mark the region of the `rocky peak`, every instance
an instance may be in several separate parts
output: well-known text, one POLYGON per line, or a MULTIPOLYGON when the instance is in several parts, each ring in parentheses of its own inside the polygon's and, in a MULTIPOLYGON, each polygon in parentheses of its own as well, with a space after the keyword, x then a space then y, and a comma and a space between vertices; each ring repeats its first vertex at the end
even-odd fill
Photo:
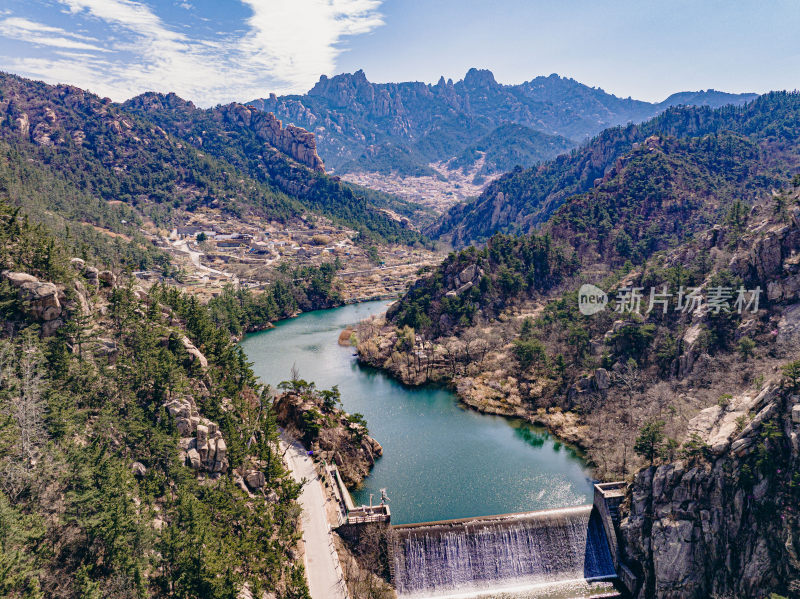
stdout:
POLYGON ((154 111, 168 109, 175 110, 192 111, 196 110, 195 105, 190 101, 185 100, 173 92, 167 94, 152 92, 147 92, 129 100, 127 104, 137 108, 154 111))
POLYGON ((466 88, 471 89, 494 87, 498 85, 492 72, 487 69, 470 68, 465 76, 463 83, 466 88))
POLYGON ((374 87, 367 79, 363 69, 351 74, 347 73, 338 75, 330 78, 322 74, 319 81, 309 92, 309 96, 322 96, 340 106, 348 107, 355 103, 369 106, 374 101, 375 93, 374 87))

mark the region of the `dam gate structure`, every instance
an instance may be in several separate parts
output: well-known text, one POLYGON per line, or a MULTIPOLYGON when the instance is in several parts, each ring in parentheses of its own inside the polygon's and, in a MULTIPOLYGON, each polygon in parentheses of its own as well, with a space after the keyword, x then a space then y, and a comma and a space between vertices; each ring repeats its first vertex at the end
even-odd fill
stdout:
POLYGON ((391 525, 388 506, 354 506, 350 500, 347 517, 341 519, 340 533, 351 539, 375 535, 375 527, 379 525, 387 550, 388 572, 400 598, 451 596, 532 589, 553 584, 613 582, 623 593, 633 594, 637 586, 637 579, 621 560, 618 540, 619 508, 625 494, 626 483, 595 484, 593 504, 566 508, 414 524, 391 525))

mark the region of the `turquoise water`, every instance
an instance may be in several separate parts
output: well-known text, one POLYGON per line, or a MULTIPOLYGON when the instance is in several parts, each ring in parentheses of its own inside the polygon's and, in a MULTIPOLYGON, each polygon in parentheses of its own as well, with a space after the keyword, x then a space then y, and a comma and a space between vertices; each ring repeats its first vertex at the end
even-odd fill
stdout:
POLYGON ((453 392, 436 387, 412 388, 401 384, 378 371, 357 365, 353 348, 338 346, 337 338, 343 327, 385 310, 387 303, 378 301, 307 313, 278 324, 274 329, 249 335, 241 344, 261 381, 274 385, 290 378, 291 365, 296 364, 301 378, 316 382, 318 389, 339 385, 345 411, 364 414, 372 436, 382 444, 384 453, 361 488, 352 492, 355 503, 368 503, 371 493, 377 503, 382 487, 387 489, 394 524, 401 524, 572 506, 591 502, 592 487, 589 470, 576 452, 551 437, 545 430, 517 420, 481 414, 460 406, 453 392))

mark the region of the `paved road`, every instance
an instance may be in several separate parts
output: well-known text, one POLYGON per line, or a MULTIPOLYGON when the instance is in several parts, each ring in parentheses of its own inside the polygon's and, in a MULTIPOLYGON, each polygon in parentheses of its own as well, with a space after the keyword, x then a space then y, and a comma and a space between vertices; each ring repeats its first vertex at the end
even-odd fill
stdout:
POLYGON ((325 496, 311 459, 307 455, 301 444, 295 442, 286 453, 286 459, 294 480, 299 481, 304 478, 308 481, 304 486, 299 500, 302 508, 302 530, 305 549, 305 565, 310 592, 312 599, 348 599, 341 571, 325 509, 325 496))

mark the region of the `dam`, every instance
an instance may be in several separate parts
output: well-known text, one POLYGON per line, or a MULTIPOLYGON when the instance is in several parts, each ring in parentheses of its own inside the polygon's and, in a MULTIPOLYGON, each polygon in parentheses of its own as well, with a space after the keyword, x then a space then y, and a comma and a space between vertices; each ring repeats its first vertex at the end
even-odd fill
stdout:
POLYGON ((540 588, 552 583, 591 582, 617 578, 613 562, 602 526, 591 505, 568 508, 488 517, 476 519, 397 526, 392 528, 392 560, 394 584, 399 596, 411 598, 477 595, 481 593, 540 588))
POLYGON ((400 599, 469 599, 501 597, 505 599, 556 599, 584 597, 619 597, 621 593, 634 593, 638 580, 621 560, 618 545, 619 506, 624 497, 625 482, 595 484, 594 504, 555 509, 411 524, 391 525, 391 512, 386 504, 355 506, 334 466, 325 465, 326 474, 336 494, 340 509, 338 531, 345 538, 358 543, 377 534, 386 538, 387 556, 375 555, 374 559, 388 560, 390 577, 400 599))

